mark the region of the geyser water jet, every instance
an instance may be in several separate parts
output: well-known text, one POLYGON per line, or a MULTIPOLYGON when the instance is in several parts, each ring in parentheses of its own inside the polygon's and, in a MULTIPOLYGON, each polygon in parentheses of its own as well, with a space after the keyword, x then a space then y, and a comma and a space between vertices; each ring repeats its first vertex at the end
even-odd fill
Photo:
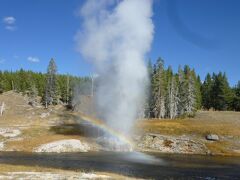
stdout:
POLYGON ((104 119, 109 126, 121 132, 126 135, 130 135, 130 130, 136 119, 137 115, 144 103, 146 88, 148 81, 147 71, 144 60, 146 55, 150 49, 154 32, 154 26, 152 20, 152 0, 103 0, 99 1, 95 0, 87 0, 79 12, 82 18, 82 26, 76 37, 78 45, 77 48, 83 57, 92 63, 96 72, 99 76, 98 81, 99 86, 97 87, 96 98, 97 108, 100 113, 102 119, 104 119))

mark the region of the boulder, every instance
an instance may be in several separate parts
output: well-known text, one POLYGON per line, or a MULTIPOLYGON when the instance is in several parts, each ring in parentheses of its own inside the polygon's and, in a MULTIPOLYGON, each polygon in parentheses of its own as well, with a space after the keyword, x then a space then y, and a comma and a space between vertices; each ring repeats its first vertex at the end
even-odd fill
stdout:
POLYGON ((212 141, 219 141, 219 136, 215 134, 208 134, 206 137, 207 140, 212 141))

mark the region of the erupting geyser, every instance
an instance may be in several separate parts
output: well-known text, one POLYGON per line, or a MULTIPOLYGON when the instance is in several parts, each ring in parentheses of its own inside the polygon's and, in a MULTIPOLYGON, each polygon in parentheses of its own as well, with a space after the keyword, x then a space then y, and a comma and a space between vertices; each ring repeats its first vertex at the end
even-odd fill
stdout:
POLYGON ((81 54, 94 65, 95 70, 99 76, 99 85, 96 94, 97 106, 98 110, 101 114, 101 118, 105 120, 108 125, 114 129, 116 129, 126 135, 130 135, 130 129, 137 117, 137 115, 143 106, 146 92, 146 86, 148 82, 147 70, 144 61, 146 53, 150 50, 152 39, 153 39, 154 27, 152 20, 152 0, 103 0, 99 1, 95 0, 87 0, 80 11, 83 22, 82 27, 76 37, 78 44, 78 49, 81 54))

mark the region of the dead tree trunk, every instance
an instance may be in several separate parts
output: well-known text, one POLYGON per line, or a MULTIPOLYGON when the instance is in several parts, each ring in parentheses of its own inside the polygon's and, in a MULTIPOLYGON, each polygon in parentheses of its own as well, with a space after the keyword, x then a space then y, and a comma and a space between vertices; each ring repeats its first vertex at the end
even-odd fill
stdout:
POLYGON ((2 117, 3 114, 4 109, 5 111, 5 106, 4 108, 5 105, 3 101, 0 109, 0 114, 2 117))

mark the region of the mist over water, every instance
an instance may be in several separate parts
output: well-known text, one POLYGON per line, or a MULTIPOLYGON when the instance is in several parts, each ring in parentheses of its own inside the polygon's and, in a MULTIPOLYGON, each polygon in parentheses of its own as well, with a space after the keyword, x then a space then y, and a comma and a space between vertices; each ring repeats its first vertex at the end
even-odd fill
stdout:
POLYGON ((85 59, 92 63, 96 72, 99 76, 98 81, 98 86, 96 94, 97 108, 100 113, 102 118, 110 127, 123 133, 129 135, 131 127, 136 119, 141 107, 144 103, 144 97, 146 93, 146 86, 148 82, 147 70, 144 61, 146 55, 150 50, 154 32, 154 26, 152 20, 152 0, 103 0, 99 1, 93 0, 88 0, 81 9, 80 13, 83 23, 81 28, 76 37, 78 45, 78 50, 85 59))

